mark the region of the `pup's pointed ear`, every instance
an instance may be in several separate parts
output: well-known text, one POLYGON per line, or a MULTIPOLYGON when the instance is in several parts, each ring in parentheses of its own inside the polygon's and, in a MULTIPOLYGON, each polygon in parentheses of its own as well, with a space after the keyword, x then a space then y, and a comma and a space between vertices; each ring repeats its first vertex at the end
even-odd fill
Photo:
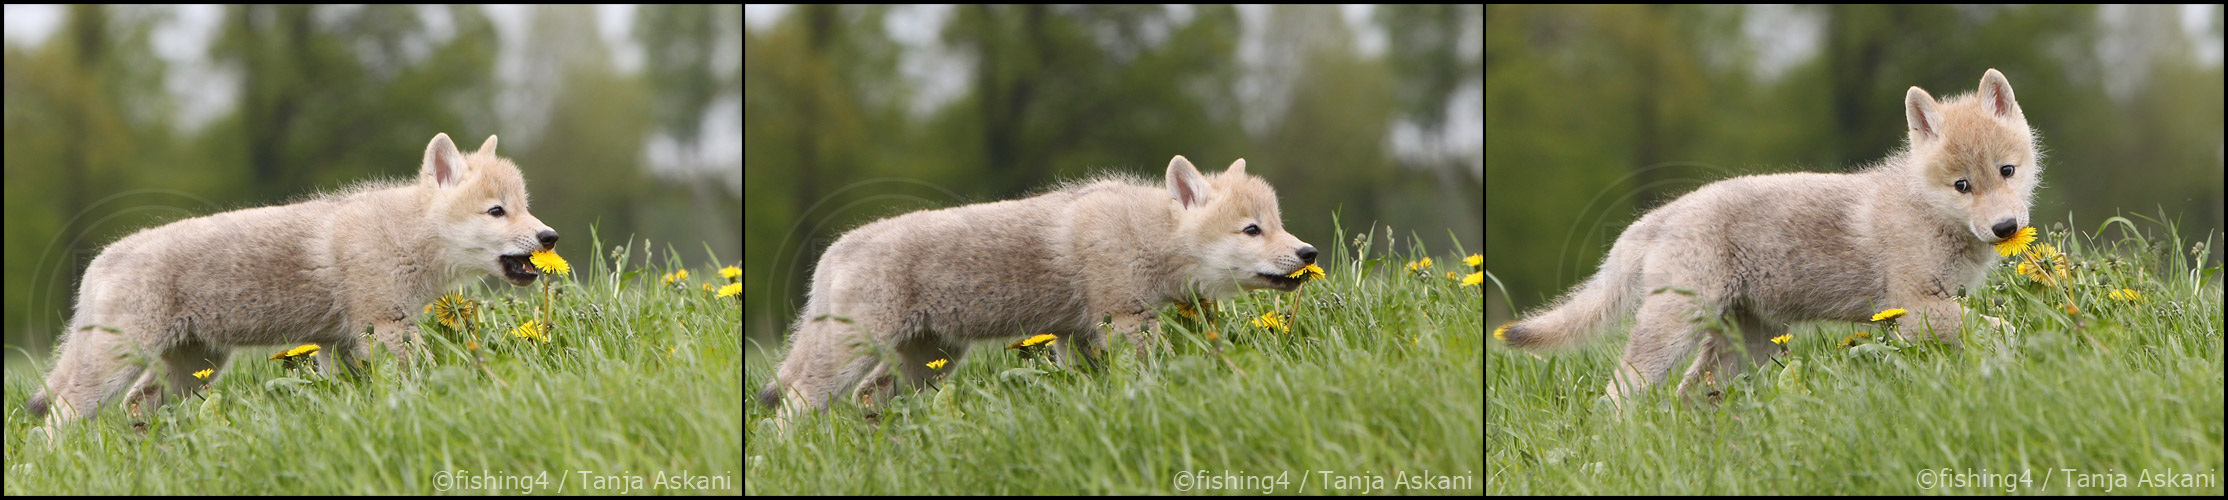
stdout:
MULTIPOLYGON (((420 174, 421 182, 431 182, 443 186, 454 186, 461 177, 462 171, 466 166, 463 157, 449 137, 444 133, 437 133, 428 146, 423 157, 420 174)), ((492 146, 494 140, 491 136, 488 148, 492 146)))
POLYGON ((1206 180, 1188 160, 1179 154, 1171 160, 1166 173, 1166 183, 1172 198, 1178 201, 1181 207, 1192 208, 1204 205, 1208 198, 1210 190, 1206 180))
POLYGON ((1921 145, 1930 144, 1941 137, 1943 120, 1931 95, 1916 85, 1908 89, 1904 106, 1907 117, 1908 133, 1911 145, 1915 147, 1921 145))
POLYGON ((2024 121, 2023 113, 2018 104, 2011 86, 2005 76, 1991 67, 1984 74, 1977 91, 1984 109, 1993 117, 2017 119, 2024 121))
POLYGON ((491 135, 475 152, 475 154, 494 154, 497 146, 497 136, 491 135))
POLYGON ((1227 175, 1242 176, 1246 174, 1245 169, 1246 164, 1243 158, 1238 159, 1225 170, 1223 175, 1227 175))

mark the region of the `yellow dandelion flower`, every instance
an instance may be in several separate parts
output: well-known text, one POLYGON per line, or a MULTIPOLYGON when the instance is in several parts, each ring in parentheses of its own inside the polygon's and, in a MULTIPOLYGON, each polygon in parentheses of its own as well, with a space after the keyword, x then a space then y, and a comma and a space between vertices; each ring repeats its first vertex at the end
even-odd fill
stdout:
POLYGON ((1790 334, 1770 338, 1772 342, 1779 345, 1786 345, 1790 339, 1791 341, 1792 335, 1790 334))
POLYGON ((531 340, 538 339, 545 343, 549 342, 548 328, 539 320, 529 320, 517 327, 510 332, 512 336, 531 340))
POLYGON ((202 369, 204 370, 197 371, 192 374, 195 378, 205 380, 213 373, 213 369, 202 369))
POLYGON ((1472 286, 1481 284, 1483 281, 1483 276, 1482 271, 1471 273, 1463 278, 1460 286, 1472 286))
POLYGON ((1177 311, 1178 315, 1185 318, 1197 320, 1201 318, 1198 310, 1192 304, 1184 303, 1177 303, 1177 311))
POLYGON ((685 281, 688 276, 688 272, 685 268, 675 272, 662 275, 661 279, 665 285, 672 285, 680 281, 685 281))
POLYGON ((277 360, 314 355, 320 348, 318 344, 305 344, 273 355, 270 359, 277 360))
POLYGON ((2137 301, 2142 299, 2141 295, 2137 290, 2123 288, 2109 292, 2108 297, 2113 299, 2125 301, 2137 301))
POLYGON ((1493 337, 1497 340, 1506 342, 1506 338, 1505 333, 1511 325, 1505 324, 1493 330, 1493 337))
POLYGON ((1048 333, 1036 335, 1009 343, 1005 349, 1017 351, 1022 359, 1033 359, 1049 350, 1057 339, 1057 335, 1048 333))
POLYGON ((1483 262, 1482 255, 1480 254, 1472 254, 1464 259, 1465 264, 1471 267, 1481 267, 1483 262))
POLYGON ((1898 318, 1906 314, 1907 310, 1900 308, 1892 308, 1881 311, 1873 316, 1870 321, 1880 321, 1898 318))
POLYGON ((469 316, 472 310, 472 303, 460 294, 453 291, 442 296, 432 303, 428 305, 427 309, 438 323, 453 328, 460 328, 463 323, 469 316))
POLYGON ((722 297, 735 296, 740 294, 742 290, 742 287, 740 283, 731 283, 721 287, 717 292, 716 297, 722 297))
POLYGON ((1322 279, 1324 276, 1324 270, 1315 264, 1310 264, 1285 276, 1292 278, 1300 278, 1310 280, 1322 279))
POLYGON ((1251 321, 1254 326, 1277 331, 1286 332, 1290 332, 1290 326, 1286 324, 1283 318, 1279 317, 1274 311, 1266 312, 1251 321))
POLYGON ((719 270, 720 275, 724 278, 733 279, 739 277, 741 272, 737 266, 728 266, 719 270))
POLYGON ((1996 243, 1995 248, 1999 256, 2006 257, 2019 254, 2025 251, 2036 238, 2036 229, 2030 226, 2020 230, 2011 237, 1996 243))
POLYGON ((1420 260, 1411 262, 1406 267, 1407 271, 1411 272, 1415 272, 1432 266, 1432 259, 1429 257, 1425 257, 1420 260))
POLYGON ((567 275, 570 271, 569 264, 561 257, 552 251, 535 251, 530 255, 529 260, 534 267, 545 273, 560 275, 567 275))
POLYGON ((715 289, 708 283, 704 283, 700 285, 702 290, 707 291, 714 291, 715 289))
POLYGON ((2021 261, 2015 267, 2015 273, 2028 277, 2032 281, 2038 282, 2054 286, 2052 278, 2050 275, 2042 271, 2040 267, 2036 266, 2029 262, 2021 261))
POLYGON ((2015 272, 2037 282, 2054 287, 2071 278, 2068 267, 2061 253, 2050 245, 2038 243, 2029 248, 2026 254, 2031 258, 2022 260, 2015 268, 2015 272))
POLYGON ((948 358, 941 358, 927 363, 924 365, 932 369, 940 369, 948 364, 948 358))

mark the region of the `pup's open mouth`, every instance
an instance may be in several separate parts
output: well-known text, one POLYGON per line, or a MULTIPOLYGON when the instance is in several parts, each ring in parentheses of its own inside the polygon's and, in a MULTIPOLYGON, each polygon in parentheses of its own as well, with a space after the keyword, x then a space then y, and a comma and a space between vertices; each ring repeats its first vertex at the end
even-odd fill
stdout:
POLYGON ((1304 283, 1304 279, 1272 274, 1262 273, 1257 273, 1258 276, 1270 283, 1272 287, 1279 290, 1288 291, 1294 290, 1304 283))
POLYGON ((540 275, 537 271, 529 262, 528 255, 501 255, 498 259, 504 274, 504 278, 515 286, 526 286, 535 280, 540 275))

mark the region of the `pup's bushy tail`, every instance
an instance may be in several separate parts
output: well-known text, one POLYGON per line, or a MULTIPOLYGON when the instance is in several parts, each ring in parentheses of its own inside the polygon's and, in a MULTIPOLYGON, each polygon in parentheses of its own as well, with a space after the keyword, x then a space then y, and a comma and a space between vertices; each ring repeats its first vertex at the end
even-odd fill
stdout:
POLYGON ((1579 345, 1606 327, 1615 323, 1635 307, 1643 295, 1639 289, 1641 282, 1640 248, 1620 242, 1612 250, 1597 273, 1570 291, 1547 310, 1495 330, 1495 337, 1503 340, 1510 346, 1527 349, 1567 348, 1579 345))

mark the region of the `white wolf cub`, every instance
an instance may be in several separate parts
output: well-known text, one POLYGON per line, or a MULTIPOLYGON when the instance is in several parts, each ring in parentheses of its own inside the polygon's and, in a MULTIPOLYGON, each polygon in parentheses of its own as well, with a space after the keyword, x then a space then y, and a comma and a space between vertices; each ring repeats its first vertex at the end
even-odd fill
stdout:
POLYGON ((1791 320, 1864 320, 1889 307, 1908 309, 1904 332, 1955 344, 1962 327, 1962 308, 1954 299, 1960 288, 1977 288, 1998 256, 1991 247, 2029 227, 2030 200, 2042 173, 2036 140, 2005 76, 1989 68, 1974 93, 1938 102, 1918 86, 1909 88, 1903 104, 1908 126, 1908 145, 1872 167, 1850 174, 1798 173, 1741 177, 1709 184, 1644 215, 1619 236, 1597 273, 1550 307, 1494 332, 1513 347, 1572 346, 1638 306, 1625 356, 1605 392, 1616 403, 1664 379, 1676 360, 1701 347, 1676 392, 1683 394, 1698 380, 1724 381, 1777 351, 1769 339, 1782 334, 1791 320), (1738 340, 1725 329, 1700 326, 1737 324, 1738 340), (1735 352, 1745 346, 1746 362, 1735 352))
POLYGON ((437 134, 426 148, 415 183, 369 183, 344 192, 289 205, 244 209, 182 220, 131 234, 106 247, 88 266, 80 287, 76 308, 42 391, 26 402, 34 415, 46 415, 50 426, 90 416, 122 395, 153 400, 176 399, 200 382, 191 374, 204 369, 221 372, 236 345, 321 343, 326 368, 350 366, 369 352, 357 335, 369 326, 381 344, 407 362, 418 356, 422 341, 412 317, 444 288, 461 280, 493 274, 522 287, 539 276, 525 256, 554 246, 559 235, 530 214, 523 176, 512 162, 495 154, 498 139, 491 135, 473 155, 462 155, 446 134, 437 134))
POLYGON ((1097 325, 1105 316, 1144 353, 1158 345, 1154 308, 1179 300, 1229 298, 1244 289, 1294 290, 1302 281, 1287 276, 1314 262, 1318 250, 1284 230, 1274 191, 1267 182, 1247 174, 1242 158, 1214 177, 1203 176, 1186 158, 1176 155, 1166 169, 1165 188, 1126 178, 1104 179, 1028 198, 909 213, 867 224, 840 237, 820 258, 793 336, 793 347, 758 400, 766 406, 781 406, 777 426, 799 411, 823 408, 842 391, 871 395, 889 389, 895 374, 915 388, 954 366, 931 368, 925 364, 941 358, 959 362, 971 341, 1055 333, 1064 356, 1093 361, 1102 341, 1097 325), (877 344, 894 356, 877 355, 877 344))

